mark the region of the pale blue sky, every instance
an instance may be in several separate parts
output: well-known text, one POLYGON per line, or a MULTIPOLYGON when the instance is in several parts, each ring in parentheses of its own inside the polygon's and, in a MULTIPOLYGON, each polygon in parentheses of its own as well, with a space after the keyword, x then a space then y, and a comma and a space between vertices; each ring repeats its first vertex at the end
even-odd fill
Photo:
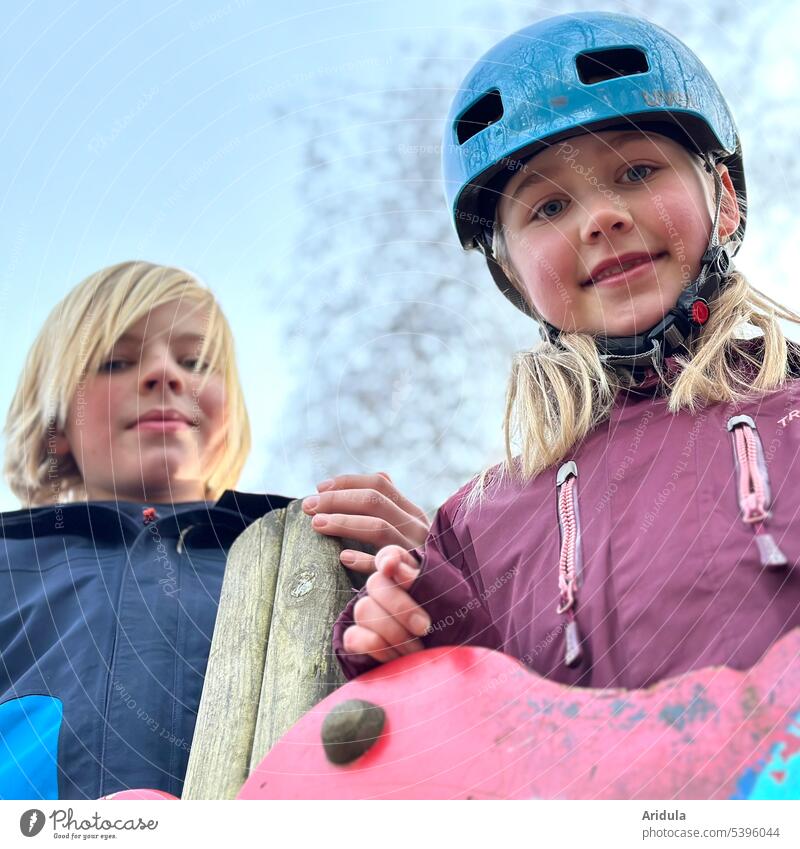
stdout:
MULTIPOLYGON (((125 259, 141 258, 190 268, 214 289, 234 327, 246 394, 254 425, 255 447, 241 484, 243 489, 296 492, 314 483, 293 478, 289 465, 275 466, 265 448, 270 433, 284 425, 279 414, 292 364, 283 362, 275 340, 277 278, 291 262, 292 235, 307 225, 292 198, 303 140, 301 114, 328 95, 333 102, 354 72, 374 76, 376 89, 402 83, 403 66, 415 44, 439 43, 452 59, 467 35, 486 49, 507 31, 486 12, 480 22, 468 11, 478 4, 458 2, 294 2, 289 13, 280 4, 245 0, 178 2, 34 2, 6 2, 0 33, 0 83, 2 158, 0 189, 0 332, 5 343, 0 399, 4 415, 27 350, 44 316, 65 292, 93 270, 125 259), (277 104, 285 111, 277 120, 272 111, 277 104)), ((773 262, 788 270, 798 236, 789 197, 762 197, 754 187, 751 225, 741 265, 748 270, 773 262), (787 240, 775 240, 777 225, 783 227, 787 240)), ((798 11, 770 2, 749 13, 749 26, 760 26, 771 45, 777 71, 753 70, 794 109, 798 105, 798 59, 787 39, 798 30, 798 11)), ((734 19, 709 23, 708 46, 692 43, 715 73, 724 74, 724 52, 734 50, 738 31, 734 19)), ((528 4, 494 3, 518 16, 529 7, 532 19, 570 10, 568 3, 528 4)), ((755 146, 771 119, 755 116, 739 122, 745 142, 755 146)), ((0 509, 14 509, 17 503, 4 484, 0 488, 0 509)), ((631 4, 630 10, 659 14, 647 4, 631 4)), ((735 110, 738 88, 732 79, 728 88, 735 110)), ((619 9, 621 4, 597 2, 590 6, 619 9)))

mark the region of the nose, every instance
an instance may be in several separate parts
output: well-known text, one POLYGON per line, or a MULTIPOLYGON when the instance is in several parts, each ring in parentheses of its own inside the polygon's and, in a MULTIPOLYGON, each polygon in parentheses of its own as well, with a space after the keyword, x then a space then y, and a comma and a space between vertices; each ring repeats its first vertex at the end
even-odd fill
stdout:
POLYGON ((581 229, 581 239, 588 244, 595 243, 602 238, 608 239, 613 236, 625 233, 633 228, 633 221, 629 210, 620 200, 616 200, 600 195, 591 205, 586 207, 584 220, 581 229))
POLYGON ((164 392, 168 389, 175 394, 182 394, 186 389, 185 375, 182 371, 180 365, 168 350, 151 352, 146 358, 142 360, 140 376, 140 388, 142 392, 151 392, 160 388, 164 392))

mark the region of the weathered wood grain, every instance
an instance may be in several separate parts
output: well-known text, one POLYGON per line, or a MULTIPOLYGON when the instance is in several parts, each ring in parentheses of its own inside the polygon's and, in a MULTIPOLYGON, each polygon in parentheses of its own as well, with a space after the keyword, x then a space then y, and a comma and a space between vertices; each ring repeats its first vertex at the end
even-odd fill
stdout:
POLYGON ((254 523, 236 540, 229 553, 194 737, 182 797, 186 799, 233 799, 247 778, 259 707, 259 703, 286 519, 286 509, 271 512, 254 523))
POLYGON ((318 535, 312 528, 310 518, 302 512, 300 502, 296 500, 287 507, 286 525, 262 683, 257 725, 249 764, 253 769, 277 740, 307 711, 344 682, 338 663, 332 653, 331 640, 333 624, 352 594, 350 580, 339 562, 340 542, 318 535))

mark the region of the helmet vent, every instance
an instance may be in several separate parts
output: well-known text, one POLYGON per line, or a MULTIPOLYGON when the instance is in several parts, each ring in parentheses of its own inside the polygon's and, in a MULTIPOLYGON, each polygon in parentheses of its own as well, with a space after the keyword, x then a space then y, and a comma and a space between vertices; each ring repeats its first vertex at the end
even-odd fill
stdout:
POLYGON ((594 84, 618 77, 623 77, 647 72, 649 68, 645 52, 638 48, 616 48, 599 51, 595 51, 579 54, 576 58, 576 67, 580 81, 586 85, 594 84))
POLYGON ((502 118, 504 111, 503 105, 499 90, 495 89, 483 95, 470 106, 457 120, 455 124, 456 135, 460 146, 477 134, 502 118))

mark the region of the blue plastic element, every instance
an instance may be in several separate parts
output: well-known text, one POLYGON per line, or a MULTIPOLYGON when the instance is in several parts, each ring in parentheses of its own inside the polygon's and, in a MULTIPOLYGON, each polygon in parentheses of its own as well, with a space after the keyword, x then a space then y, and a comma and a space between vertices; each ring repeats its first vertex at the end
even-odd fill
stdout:
POLYGON ((779 742, 772 747, 768 761, 760 763, 757 770, 751 769, 746 771, 737 782, 737 794, 731 798, 743 798, 759 800, 800 800, 800 711, 787 728, 787 736, 798 740, 791 745, 786 741, 779 742))
POLYGON ((6 800, 27 799, 58 799, 57 765, 58 743, 63 714, 62 704, 60 700, 51 696, 30 695, 0 703, 0 799, 6 800))
MULTIPOLYGON (((671 136, 697 153, 712 152, 728 165, 736 192, 744 199, 746 193, 739 138, 730 109, 710 73, 690 49, 664 29, 639 18, 604 12, 568 14, 543 20, 506 38, 485 54, 470 71, 454 99, 446 125, 442 153, 446 196, 460 241, 468 249, 490 230, 498 194, 519 163, 553 142, 585 132, 617 127, 646 127, 671 136)), ((743 237, 743 221, 738 236, 743 237)))

